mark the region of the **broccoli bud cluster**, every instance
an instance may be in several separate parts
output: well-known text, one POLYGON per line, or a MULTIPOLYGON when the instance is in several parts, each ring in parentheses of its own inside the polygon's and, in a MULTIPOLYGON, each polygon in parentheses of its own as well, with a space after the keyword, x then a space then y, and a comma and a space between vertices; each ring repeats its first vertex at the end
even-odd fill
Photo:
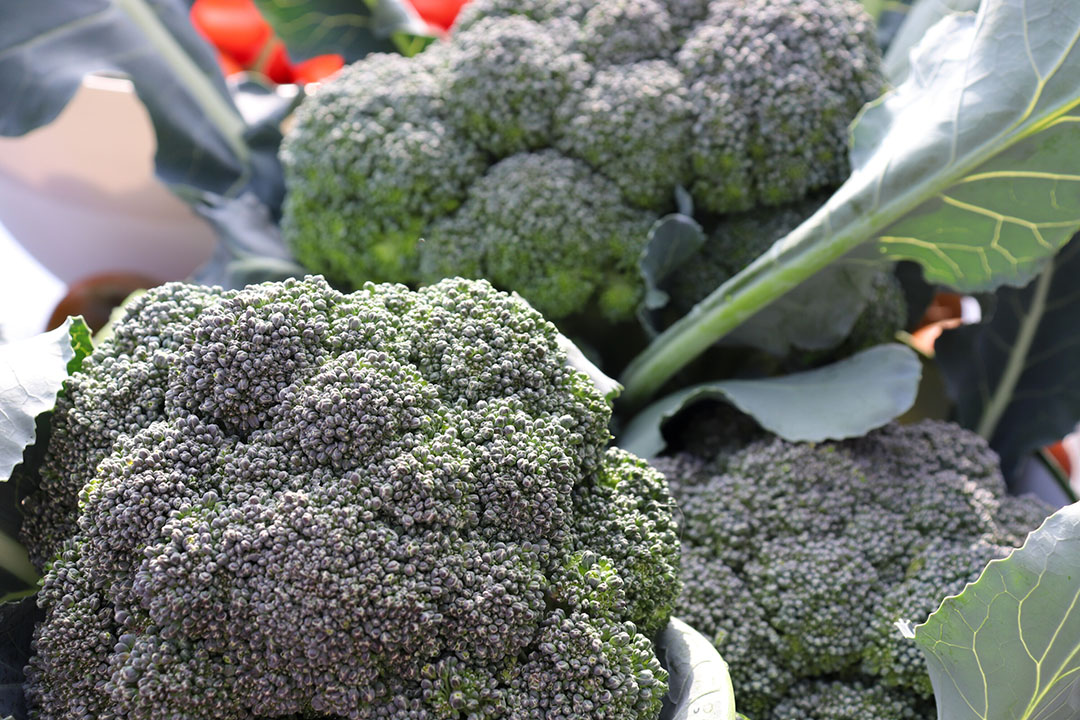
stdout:
POLYGON ((339 285, 356 287, 371 279, 420 284, 453 275, 489 278, 497 287, 516 290, 552 319, 597 310, 614 322, 631 318, 644 291, 636 268, 652 222, 674 208, 676 187, 688 188, 699 209, 717 214, 794 202, 840 182, 847 172, 847 126, 861 106, 881 90, 880 58, 873 37, 873 23, 855 0, 533 0, 475 0, 464 9, 451 38, 410 59, 376 53, 347 68, 302 105, 280 152, 289 188, 281 227, 299 260, 339 285))
POLYGON ((24 538, 36 560, 48 566, 39 600, 47 615, 36 631, 25 692, 38 720, 128 720, 300 718, 596 718, 656 720, 667 681, 648 638, 666 623, 678 591, 679 541, 666 482, 653 468, 625 452, 606 449, 610 409, 588 377, 568 366, 554 327, 524 302, 481 281, 447 280, 414 293, 401 285, 371 285, 345 296, 317 277, 232 291, 170 283, 134 301, 113 334, 73 376, 57 410, 41 490, 51 501, 32 508, 24 538))
MULTIPOLYGON (((711 639, 730 666, 739 709, 754 720, 853 720, 867 718, 902 720, 933 716, 932 688, 919 648, 894 627, 899 618, 921 623, 943 600, 977 578, 989 560, 1004 556, 1052 511, 1036 499, 1007 496, 995 454, 973 433, 944 422, 926 421, 912 426, 891 425, 855 440, 814 445, 764 437, 722 448, 688 428, 689 451, 653 462, 666 473, 684 516, 683 557, 684 592, 676 607, 677 613, 711 639)), ((707 435, 724 431, 726 424, 706 415, 699 417, 707 435)))

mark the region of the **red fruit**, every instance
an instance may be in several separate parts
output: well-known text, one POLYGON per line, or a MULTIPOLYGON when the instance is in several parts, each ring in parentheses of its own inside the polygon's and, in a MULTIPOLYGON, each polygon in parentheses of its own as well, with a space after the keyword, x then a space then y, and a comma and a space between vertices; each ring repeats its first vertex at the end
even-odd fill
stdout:
POLYGON ((294 82, 302 84, 317 82, 331 76, 342 68, 345 62, 341 55, 329 54, 316 56, 293 66, 293 74, 294 82))
POLYGON ((1046 450, 1059 465, 1067 476, 1071 472, 1071 465, 1068 453, 1065 449, 1063 441, 1060 441, 1047 447, 1046 450))
POLYGON ((429 23, 444 30, 449 30, 461 9, 468 0, 409 0, 421 17, 429 23))
POLYGON ((190 17, 195 27, 215 46, 242 66, 247 67, 259 57, 266 43, 272 35, 271 28, 262 17, 252 0, 196 0, 191 8, 190 17))
POLYGON ((224 75, 228 76, 242 72, 244 72, 244 67, 230 56, 218 51, 218 61, 224 75))
POLYGON ((279 84, 290 83, 294 81, 293 69, 284 44, 280 39, 274 37, 264 49, 264 53, 250 69, 261 73, 275 83, 279 84))

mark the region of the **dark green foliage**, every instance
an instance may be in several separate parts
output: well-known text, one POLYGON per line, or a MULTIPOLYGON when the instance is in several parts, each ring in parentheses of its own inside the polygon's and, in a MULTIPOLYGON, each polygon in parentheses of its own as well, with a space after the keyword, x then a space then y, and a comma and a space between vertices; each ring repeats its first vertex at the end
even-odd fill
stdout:
POLYGON ((609 407, 587 376, 568 367, 554 327, 526 304, 481 282, 454 279, 414 292, 400 285, 371 285, 345 296, 317 277, 232 291, 170 283, 139 298, 70 384, 55 418, 40 501, 28 520, 26 541, 38 563, 51 558, 39 598, 45 613, 28 671, 27 698, 38 720, 317 717, 406 718, 595 718, 654 720, 667 685, 648 637, 664 626, 678 591, 679 542, 665 480, 645 463, 621 451, 607 450, 609 407))
MULTIPOLYGON (((989 559, 1003 556, 1051 511, 1035 499, 1006 496, 996 457, 978 436, 946 422, 925 422, 909 427, 890 425, 857 440, 816 445, 791 443, 761 434, 734 449, 721 434, 710 449, 705 434, 687 430, 690 450, 653 463, 666 473, 684 516, 683 557, 685 588, 676 612, 707 635, 729 663, 740 710, 755 720, 879 718, 889 720, 930 716, 932 707, 930 683, 917 646, 900 635, 894 624, 899 618, 922 622, 943 598, 977 577, 989 559)), ((711 433, 733 426, 728 416, 712 420, 698 413, 698 419, 711 433)))
POLYGON ((644 292, 637 267, 650 225, 674 207, 676 187, 689 187, 700 210, 723 213, 798 201, 811 192, 837 185, 847 173, 847 126, 860 106, 883 88, 871 22, 855 0, 717 0, 710 4, 696 0, 565 0, 521 3, 514 0, 475 0, 465 8, 449 41, 434 44, 413 60, 376 53, 351 66, 304 103, 281 151, 289 188, 282 230, 300 260, 342 286, 358 287, 366 281, 426 282, 446 276, 486 277, 503 289, 517 291, 552 319, 599 312, 613 321, 631 320, 644 292), (519 169, 510 183, 506 163, 519 169))
MULTIPOLYGON (((744 343, 764 349, 775 355, 784 355, 788 349, 786 325, 803 326, 803 334, 795 333, 789 341, 799 348, 814 346, 814 352, 795 353, 789 360, 790 371, 849 356, 869 347, 894 340, 896 333, 907 325, 907 308, 902 286, 893 274, 891 265, 883 264, 879 269, 854 267, 848 272, 818 279, 792 293, 789 309, 782 309, 785 302, 748 321, 747 326, 733 336, 735 344, 744 343), (805 334, 805 327, 818 322, 827 328, 832 324, 822 320, 843 313, 834 306, 838 301, 855 305, 854 322, 837 345, 833 332, 805 334)), ((827 198, 818 193, 802 201, 773 208, 762 208, 722 217, 699 251, 680 266, 678 274, 663 288, 671 294, 670 316, 683 316, 720 285, 742 270, 815 212, 827 198)))

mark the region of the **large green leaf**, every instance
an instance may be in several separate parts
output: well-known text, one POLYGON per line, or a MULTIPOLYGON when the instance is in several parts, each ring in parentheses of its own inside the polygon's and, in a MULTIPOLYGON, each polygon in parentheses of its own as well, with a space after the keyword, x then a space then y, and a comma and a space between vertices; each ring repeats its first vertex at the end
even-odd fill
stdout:
POLYGON ((189 22, 186 3, 180 0, 49 0, 8 6, 0 26, 0 96, 7 99, 0 107, 0 135, 20 135, 53 120, 72 98, 86 73, 112 72, 130 77, 154 124, 158 140, 157 170, 166 182, 229 195, 247 182, 251 172, 251 152, 244 140, 246 126, 230 97, 212 49, 189 22))
POLYGON ((682 621, 673 617, 657 639, 656 651, 669 674, 669 691, 659 720, 736 720, 735 701, 727 665, 709 640, 682 621))
POLYGON ((625 402, 639 404, 696 355, 799 284, 841 258, 873 257, 916 260, 930 282, 968 291, 993 289, 1003 284, 1022 285, 1034 276, 1080 225, 1080 47, 1080 4, 1070 0, 985 0, 978 14, 949 16, 932 28, 913 56, 913 70, 902 85, 863 111, 853 128, 852 175, 819 211, 658 337, 629 367, 623 378, 625 402))
POLYGON ((926 622, 912 629, 901 626, 924 651, 938 706, 938 720, 1074 720, 1080 716, 1080 502, 1059 510, 1027 538, 1025 544, 1006 558, 990 562, 978 580, 957 596, 948 598, 926 622))
POLYGON ((906 16, 892 40, 884 57, 884 71, 890 82, 897 85, 906 78, 910 69, 909 56, 912 50, 923 38, 928 30, 948 15, 959 12, 975 12, 978 8, 981 0, 919 0, 909 8, 906 16))
POLYGON ((937 359, 944 373, 950 394, 955 399, 958 422, 984 436, 1001 457, 1003 470, 1010 476, 1029 452, 1058 440, 1073 430, 1080 419, 1080 289, 1076 283, 1080 273, 1080 237, 1070 242, 1032 283, 1021 289, 999 288, 992 316, 986 321, 945 332, 935 345, 937 359))
POLYGON ((30 563, 25 550, 14 538, 18 528, 17 501, 26 495, 20 481, 8 482, 17 466, 23 462, 24 451, 37 440, 38 419, 51 411, 67 377, 81 367, 81 362, 92 350, 89 330, 81 318, 68 318, 62 326, 29 339, 0 345, 0 482, 5 483, 0 495, 3 505, 0 509, 0 572, 0 595, 24 589, 38 580, 37 570, 30 563))
POLYGON ((433 38, 433 31, 419 16, 407 0, 307 0, 301 3, 294 0, 256 0, 258 7, 285 43, 292 58, 298 61, 322 54, 335 53, 343 55, 347 62, 353 62, 372 52, 401 52, 409 56, 418 52, 433 38))
POLYGON ((685 408, 702 400, 717 399, 728 402, 752 417, 766 430, 792 441, 818 441, 856 437, 889 422, 910 408, 915 400, 922 367, 917 355, 904 345, 890 344, 874 347, 822 368, 778 377, 752 380, 726 380, 702 383, 664 397, 638 413, 627 425, 617 442, 619 446, 643 457, 654 457, 666 447, 662 432, 663 425, 685 408))
MULTIPOLYGON (((182 0, 45 0, 0 5, 0 122, 0 135, 18 136, 50 122, 66 107, 88 73, 120 74, 129 77, 153 124, 157 141, 155 164, 157 175, 188 204, 218 229, 227 260, 262 253, 287 262, 290 256, 279 236, 269 235, 254 245, 235 245, 237 220, 252 217, 245 205, 259 204, 263 216, 277 216, 284 193, 283 174, 277 158, 280 119, 294 101, 249 83, 229 91, 211 46, 196 32, 188 17, 189 3, 182 0)), ((96 141, 88 134, 85 143, 96 141)))
POLYGON ((69 318, 63 325, 53 330, 28 339, 0 345, 0 481, 6 481, 11 475, 13 468, 21 462, 24 449, 35 442, 35 421, 38 416, 52 409, 66 379, 92 350, 89 330, 81 318, 69 318))

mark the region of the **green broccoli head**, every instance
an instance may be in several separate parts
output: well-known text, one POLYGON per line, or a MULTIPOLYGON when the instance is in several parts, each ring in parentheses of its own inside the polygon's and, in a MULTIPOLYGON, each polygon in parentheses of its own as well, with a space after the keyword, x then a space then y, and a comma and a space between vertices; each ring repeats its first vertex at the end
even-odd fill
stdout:
POLYGON ((949 423, 929 421, 910 426, 891 425, 853 441, 818 444, 793 443, 762 435, 732 449, 719 437, 710 453, 706 444, 695 441, 696 452, 654 461, 667 475, 684 517, 683 558, 685 589, 675 611, 712 639, 729 665, 741 711, 758 720, 926 717, 932 706, 929 678, 917 647, 899 633, 894 624, 901 618, 921 623, 948 594, 955 594, 980 573, 988 560, 1005 555, 1052 510, 1036 499, 1007 497, 995 455, 978 436, 949 423))
POLYGON ((324 273, 335 284, 360 286, 366 279, 415 282, 415 245, 430 218, 450 213, 462 203, 469 188, 486 168, 485 156, 461 131, 440 119, 445 105, 434 54, 417 63, 398 55, 376 54, 368 57, 363 66, 349 66, 319 91, 319 103, 303 103, 295 115, 295 124, 281 146, 281 160, 289 170, 289 189, 283 210, 282 229, 299 261, 324 273), (364 252, 357 252, 357 237, 367 238, 364 252))
POLYGON ((456 214, 434 221, 419 248, 421 278, 427 283, 453 275, 487 279, 499 286, 516 289, 547 316, 564 317, 592 305, 610 319, 622 319, 632 313, 639 299, 636 260, 653 219, 649 214, 621 203, 616 186, 579 160, 548 150, 514 155, 496 164, 475 184, 468 199, 456 214))
POLYGON ((874 41, 874 25, 854 0, 712 0, 705 20, 697 26, 676 55, 676 66, 686 75, 696 119, 691 157, 695 176, 690 189, 700 206, 715 212, 743 210, 759 205, 775 205, 798 200, 813 190, 839 182, 847 172, 847 127, 863 103, 875 96, 882 87, 874 41))
POLYGON ((495 291, 486 281, 447 280, 415 292, 401 285, 371 285, 346 296, 316 277, 229 291, 170 283, 135 300, 114 331, 72 378, 56 412, 41 491, 49 500, 32 507, 24 539, 36 561, 48 564, 39 600, 45 612, 27 674, 29 703, 40 720, 88 716, 136 719, 307 717, 418 718, 597 718, 654 720, 667 686, 649 639, 666 621, 678 592, 679 542, 666 481, 644 462, 607 446, 609 405, 587 377, 568 366, 554 327, 518 297, 495 291))
POLYGON ((500 288, 517 291, 552 319, 601 311, 615 320, 631 320, 644 291, 642 280, 622 270, 637 267, 650 223, 675 208, 676 188, 690 188, 697 206, 713 214, 790 202, 840 182, 846 173, 846 129, 859 107, 883 87, 870 22, 855 0, 732 0, 660 2, 656 0, 475 0, 466 7, 452 37, 409 60, 376 54, 359 61, 304 102, 281 150, 288 191, 282 230, 301 262, 340 285, 358 287, 367 281, 416 282, 438 276, 486 274, 500 288), (519 261, 514 228, 527 206, 546 236, 528 252, 544 262, 518 265, 502 278, 478 258, 501 254, 519 261), (536 173, 500 189, 498 205, 489 199, 507 161, 529 153, 544 155, 556 150, 576 163, 546 163, 545 173, 569 173, 555 178, 536 173), (426 263, 422 246, 460 216, 468 232, 453 237, 463 248, 426 263), (568 193, 537 208, 533 200, 564 181, 588 194, 578 179, 585 170, 603 180, 593 195, 568 193), (574 288, 555 296, 542 287, 552 267, 565 274, 593 279, 587 289, 574 288), (577 226, 562 227, 563 218, 577 219, 582 203, 596 214, 596 237, 574 235, 577 226), (641 228, 614 227, 607 218, 642 216, 641 228), (628 232, 614 261, 606 240, 612 232, 628 232), (594 243, 602 245, 567 258, 564 246, 594 243))
POLYGON ((810 680, 798 683, 776 707, 770 717, 773 720, 893 720, 922 720, 933 715, 933 708, 913 706, 903 694, 869 683, 858 681, 824 680, 810 680))

